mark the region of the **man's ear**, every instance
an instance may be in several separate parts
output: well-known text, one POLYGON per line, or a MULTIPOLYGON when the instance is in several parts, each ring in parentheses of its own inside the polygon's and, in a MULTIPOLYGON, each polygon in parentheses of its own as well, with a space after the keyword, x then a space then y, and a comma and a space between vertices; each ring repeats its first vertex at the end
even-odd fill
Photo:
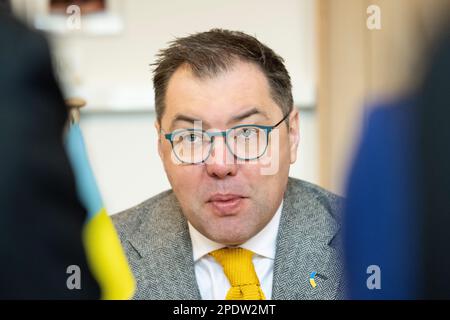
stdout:
POLYGON ((296 161, 297 157, 297 153, 299 141, 299 114, 298 110, 294 107, 289 116, 289 133, 290 157, 290 163, 292 164, 296 161))
POLYGON ((158 153, 161 159, 163 160, 162 144, 161 135, 161 128, 159 123, 157 119, 154 124, 155 128, 157 132, 158 142, 158 153))

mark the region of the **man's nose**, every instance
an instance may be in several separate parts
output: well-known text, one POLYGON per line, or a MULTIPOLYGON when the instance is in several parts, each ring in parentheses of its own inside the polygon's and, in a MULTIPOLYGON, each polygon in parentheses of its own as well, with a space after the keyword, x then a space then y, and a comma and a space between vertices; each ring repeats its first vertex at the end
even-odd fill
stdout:
POLYGON ((206 168, 208 175, 221 179, 227 176, 232 176, 236 175, 237 171, 237 166, 234 155, 230 151, 227 146, 225 142, 225 138, 216 136, 213 143, 210 155, 205 162, 206 168))

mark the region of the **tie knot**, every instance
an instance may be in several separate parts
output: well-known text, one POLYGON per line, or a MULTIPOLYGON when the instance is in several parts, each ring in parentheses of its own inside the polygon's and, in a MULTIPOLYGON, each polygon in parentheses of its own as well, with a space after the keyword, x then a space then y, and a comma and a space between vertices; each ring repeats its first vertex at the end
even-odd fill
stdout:
POLYGON ((223 249, 216 250, 210 253, 210 254, 223 268, 225 274, 230 282, 231 286, 259 285, 259 281, 255 271, 252 259, 254 252, 242 248, 221 248, 223 249))

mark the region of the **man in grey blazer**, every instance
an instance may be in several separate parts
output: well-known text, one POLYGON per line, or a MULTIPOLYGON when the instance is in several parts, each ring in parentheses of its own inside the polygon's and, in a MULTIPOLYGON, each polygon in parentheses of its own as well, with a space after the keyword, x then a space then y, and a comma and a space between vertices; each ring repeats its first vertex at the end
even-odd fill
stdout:
POLYGON ((298 112, 293 106, 291 82, 282 58, 255 38, 241 32, 215 29, 177 39, 159 53, 154 72, 155 103, 157 118, 155 125, 159 135, 158 150, 172 188, 126 211, 112 216, 137 281, 136 299, 338 299, 343 297, 343 280, 339 240, 341 198, 309 183, 289 177, 289 166, 296 161, 299 136, 298 112))

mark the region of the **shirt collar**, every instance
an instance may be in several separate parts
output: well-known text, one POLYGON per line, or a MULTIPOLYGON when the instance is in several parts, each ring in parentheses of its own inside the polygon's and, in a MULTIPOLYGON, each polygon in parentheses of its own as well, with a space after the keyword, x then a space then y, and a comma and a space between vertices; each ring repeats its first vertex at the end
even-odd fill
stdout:
MULTIPOLYGON (((277 211, 268 224, 258 233, 240 246, 238 246, 251 251, 258 255, 275 260, 276 243, 283 202, 282 201, 277 211)), ((188 222, 189 231, 191 239, 193 251, 193 257, 195 262, 212 251, 225 247, 225 245, 213 241, 206 237, 197 230, 188 222)))

